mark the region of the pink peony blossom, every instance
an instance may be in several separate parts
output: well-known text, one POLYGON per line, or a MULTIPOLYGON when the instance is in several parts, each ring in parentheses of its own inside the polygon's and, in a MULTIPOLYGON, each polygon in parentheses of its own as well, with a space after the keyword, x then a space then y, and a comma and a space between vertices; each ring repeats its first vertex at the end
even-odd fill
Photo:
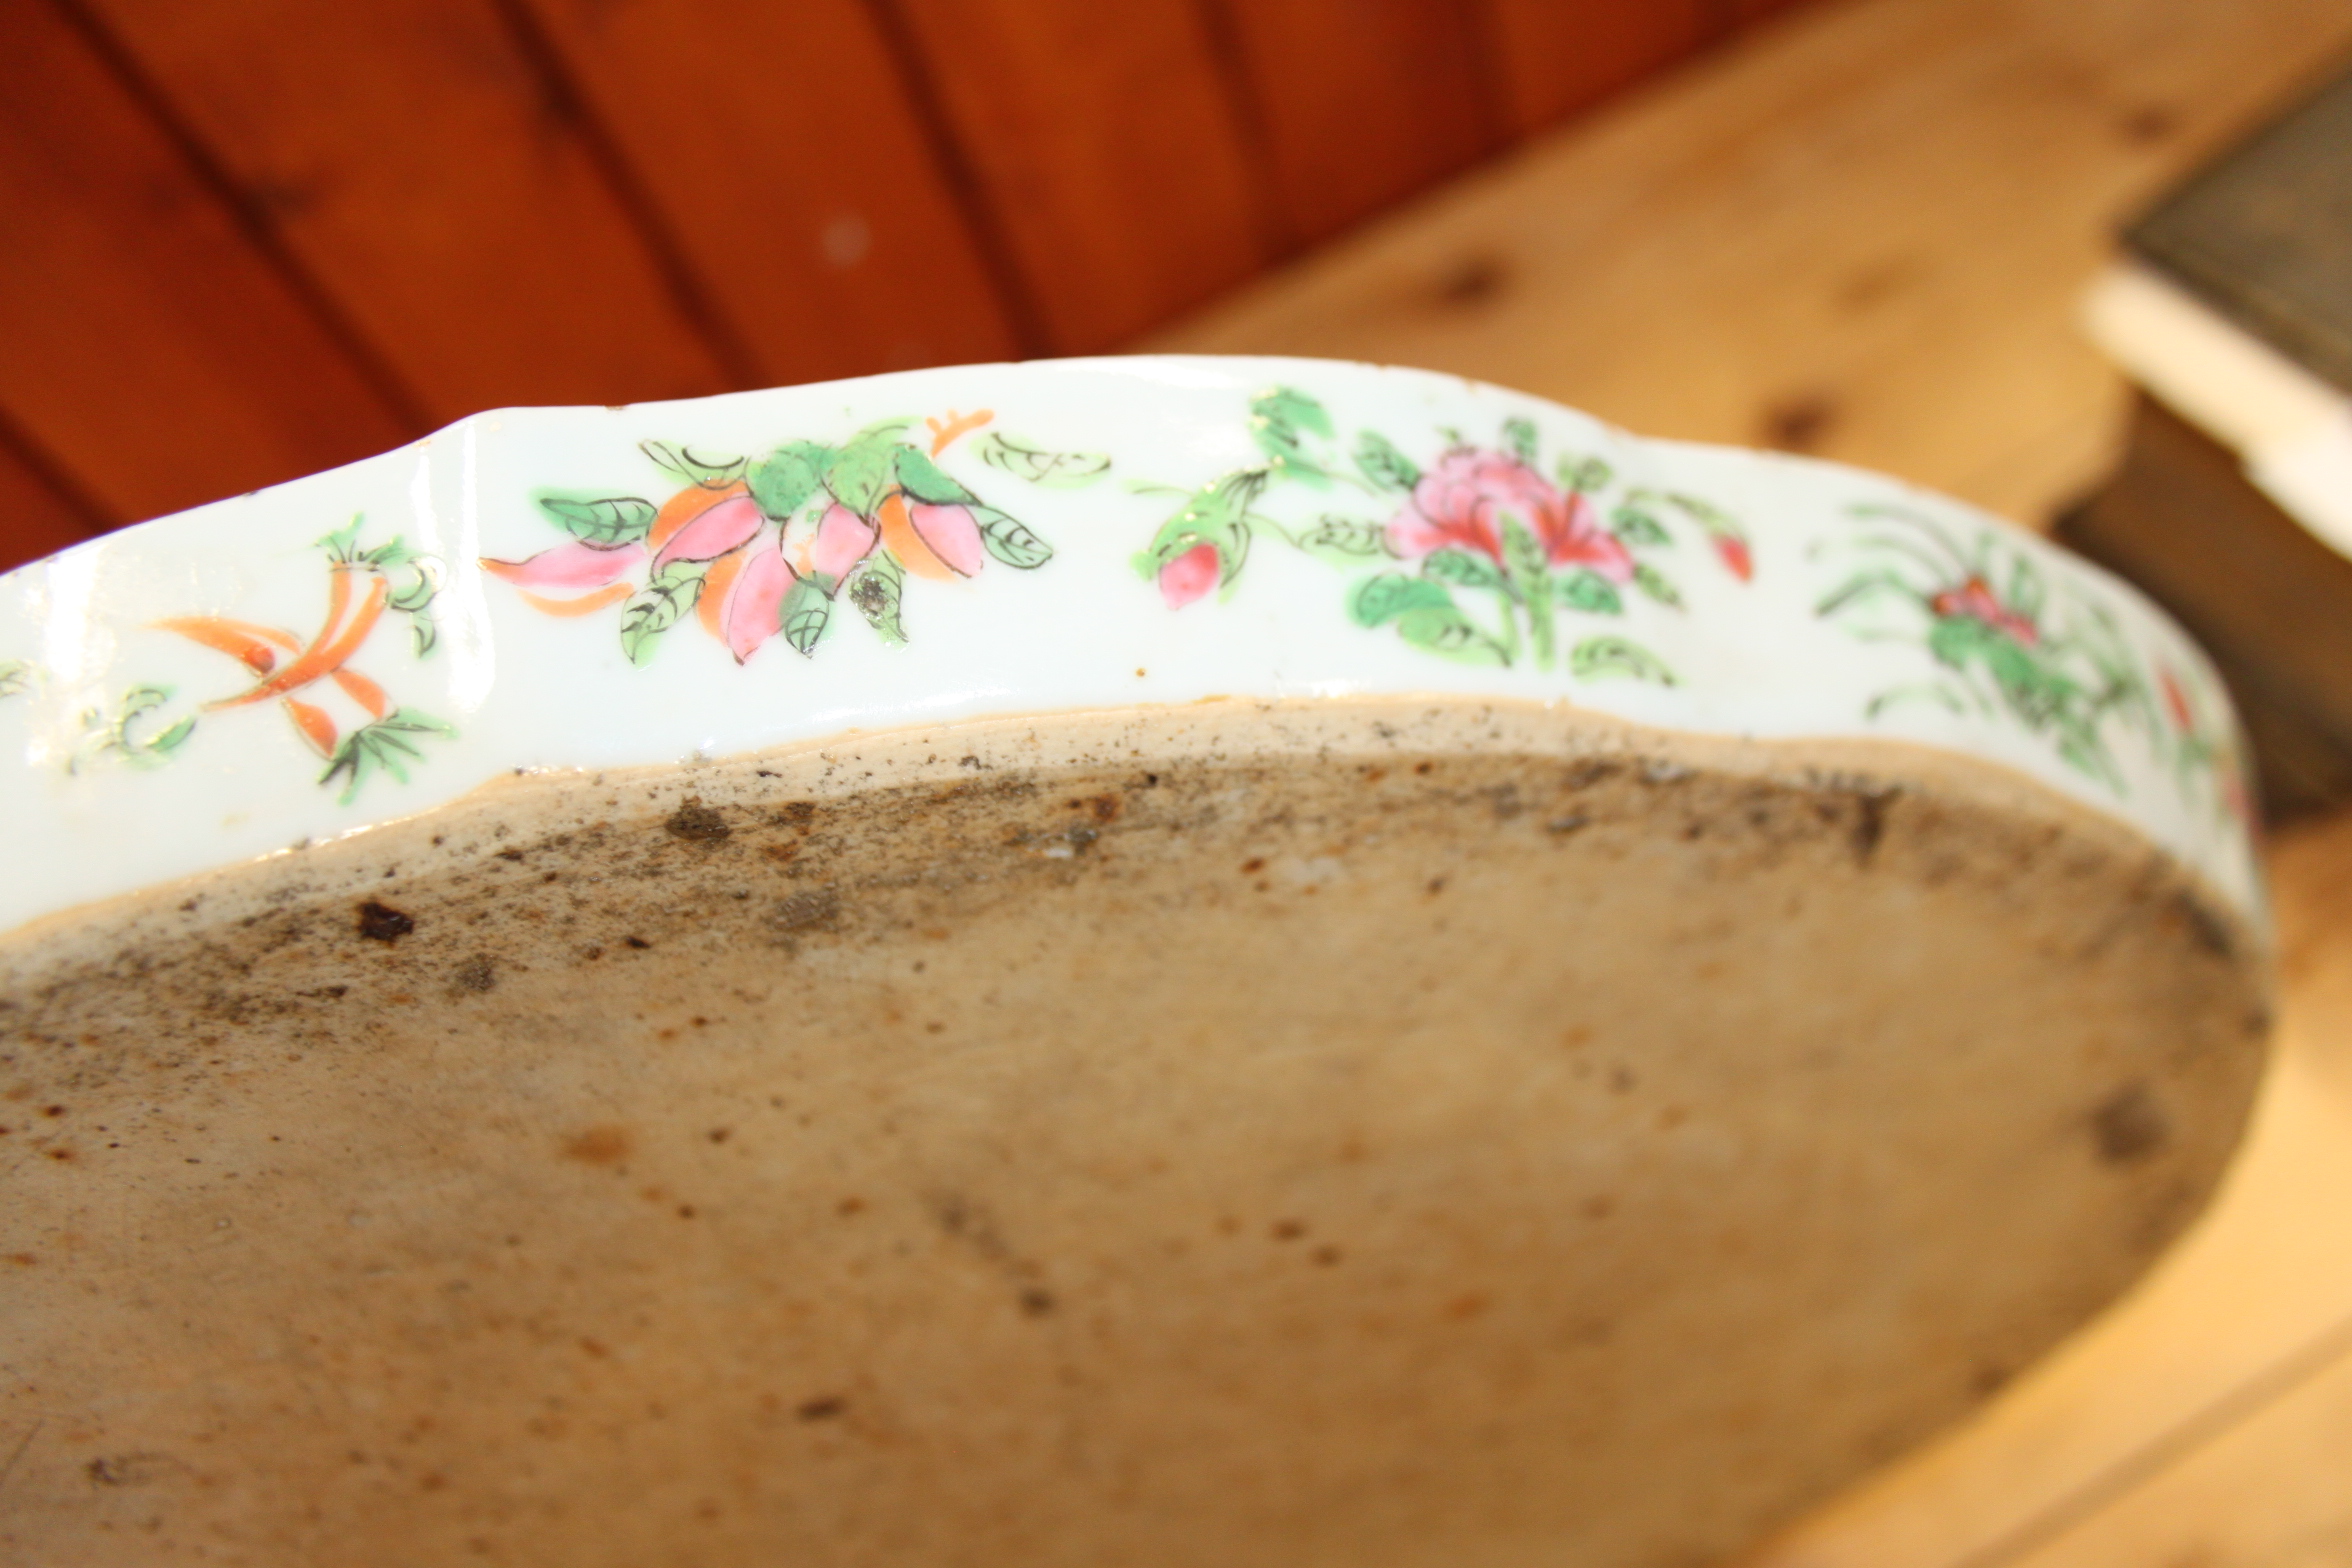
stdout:
POLYGON ((528 590, 582 590, 603 587, 628 575, 646 557, 643 546, 634 542, 605 548, 580 540, 535 554, 520 562, 484 558, 480 564, 489 572, 528 590))
POLYGON ((909 507, 911 525, 918 538, 941 562, 958 574, 968 577, 977 575, 987 558, 985 546, 977 523, 968 507, 958 504, 937 505, 916 503, 909 507))
POLYGON ((1220 552, 1214 543, 1203 542, 1168 560, 1158 570, 1157 582, 1166 604, 1170 609, 1178 609, 1203 597, 1218 585, 1222 572, 1220 552))
POLYGON ((739 664, 747 660, 752 653, 779 630, 781 607, 796 575, 781 553, 780 540, 771 534, 753 547, 732 582, 721 618, 725 641, 739 664))
POLYGON ((814 572, 836 583, 871 552, 880 536, 876 525, 836 501, 823 514, 811 549, 810 566, 814 572))
POLYGON ((758 504, 747 495, 738 495, 702 510, 667 540, 653 560, 655 574, 674 561, 711 561, 747 543, 767 521, 758 504))
POLYGON ((1452 449, 1416 485, 1409 499, 1387 525, 1387 540, 1397 553, 1411 560, 1448 548, 1474 552, 1502 564, 1504 518, 1515 517, 1536 541, 1549 564, 1583 566, 1620 585, 1632 579, 1635 562, 1623 544, 1600 528, 1596 511, 1587 497, 1562 491, 1515 457, 1463 447, 1452 449))

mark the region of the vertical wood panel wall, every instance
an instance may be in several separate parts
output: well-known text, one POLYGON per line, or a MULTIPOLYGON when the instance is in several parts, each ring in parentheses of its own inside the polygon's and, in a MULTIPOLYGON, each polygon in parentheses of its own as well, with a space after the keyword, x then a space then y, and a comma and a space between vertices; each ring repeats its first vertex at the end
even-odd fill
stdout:
POLYGON ((1771 0, 583 0, 12 0, 0 6, 0 384, 0 569, 101 529, 361 457, 472 411, 501 404, 632 401, 956 361, 1111 350, 1201 300, 1750 23, 1771 0))

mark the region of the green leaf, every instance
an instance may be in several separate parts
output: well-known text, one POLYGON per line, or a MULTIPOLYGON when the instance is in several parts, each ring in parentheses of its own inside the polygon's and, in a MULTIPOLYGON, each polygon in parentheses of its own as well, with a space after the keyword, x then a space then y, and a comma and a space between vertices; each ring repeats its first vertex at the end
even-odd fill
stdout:
POLYGON ((900 436, 906 421, 890 421, 861 432, 836 453, 824 476, 824 484, 837 500, 862 517, 872 518, 895 480, 901 451, 908 449, 900 436))
POLYGON ((833 449, 815 442, 800 441, 780 445, 750 470, 749 485, 752 496, 766 516, 784 522, 816 492, 835 456, 833 449))
POLYGON ((1585 679, 1628 678, 1670 686, 1679 684, 1671 671, 1656 655, 1626 639, 1612 636, 1598 636, 1578 642, 1570 652, 1570 669, 1577 677, 1585 679))
POLYGON ((810 578, 798 578, 780 608, 781 630, 787 642, 803 655, 810 655, 830 623, 832 603, 821 587, 810 578))
POLYGON ((2012 612, 2030 620, 2038 621, 2046 601, 2046 589, 2041 575, 2029 557, 2021 551, 2014 555, 2006 599, 2007 606, 2012 612))
POLYGON ((1264 469, 1243 469, 1226 475, 1188 495, 1182 507, 1159 528, 1149 546, 1132 559, 1139 576, 1153 580, 1166 563, 1206 542, 1218 547, 1224 583, 1233 582, 1246 558, 1252 537, 1248 511, 1271 477, 1264 469))
POLYGON ((1327 411, 1312 397, 1289 387, 1277 387, 1251 399, 1249 427, 1253 438, 1277 471, 1317 483, 1328 477, 1304 449, 1301 432, 1330 438, 1335 432, 1327 411))
POLYGON ((958 504, 970 506, 977 504, 977 497, 938 466, 932 458, 914 445, 901 445, 895 450, 894 473, 898 484, 913 501, 935 505, 958 504))
POLYGON ((1055 451, 1033 446, 1000 433, 992 433, 980 443, 981 461, 1033 484, 1049 488, 1079 488, 1094 482, 1110 470, 1111 460, 1107 454, 1055 451))
POLYGON ((1524 417, 1513 417, 1505 421, 1501 429, 1505 446, 1523 464, 1534 467, 1538 459, 1537 435, 1536 428, 1532 421, 1524 417))
POLYGON ((644 666, 652 655, 656 639, 676 624, 696 604, 704 588, 706 563, 672 562, 655 575, 646 587, 629 600, 622 613, 620 635, 622 648, 633 665, 644 666))
POLYGON ((846 591, 849 599, 887 644, 902 645, 906 640, 901 620, 904 574, 902 566, 888 550, 876 550, 848 580, 846 591))
POLYGON ((1390 571, 1363 580, 1350 592, 1348 606, 1350 615, 1360 626, 1377 627, 1417 609, 1456 609, 1450 593, 1441 583, 1390 571))
POLYGON ((1611 514, 1614 536, 1630 548, 1659 547, 1672 545, 1671 536, 1662 523, 1651 513, 1629 502, 1614 509, 1611 514))
POLYGON ((697 453, 686 445, 647 440, 640 443, 640 450, 660 467, 682 479, 706 488, 719 489, 741 477, 748 465, 748 458, 727 458, 697 453))
POLYGON ((1326 514, 1298 537, 1297 544, 1302 549, 1325 558, 1350 563, 1379 556, 1384 552, 1384 528, 1379 524, 1326 514))
POLYGON ((1006 513, 991 507, 975 504, 970 509, 979 527, 984 546, 992 556, 1017 569, 1032 570, 1044 564, 1053 557, 1053 549, 1033 531, 1006 513))
POLYGON ((145 749, 158 755, 170 753, 186 742, 195 730, 197 719, 193 714, 184 717, 145 743, 145 749))
POLYGON ((1613 477, 1613 470, 1607 462, 1596 456, 1577 459, 1563 456, 1556 466, 1556 475, 1562 487, 1574 493, 1589 494, 1605 489, 1613 477))
POLYGON ((1682 609, 1684 605, 1680 595, 1664 575, 1647 562, 1638 562, 1634 569, 1633 584, 1652 599, 1671 608, 1682 609))
POLYGON ((1399 634, 1406 642, 1462 662, 1492 665, 1507 665, 1511 662, 1505 649, 1450 602, 1443 606, 1420 606, 1406 611, 1396 619, 1399 634))
POLYGON ((1407 493, 1420 481, 1420 469, 1385 437, 1368 429, 1360 435, 1353 460, 1368 481, 1380 488, 1407 493))
POLYGON ((1562 587, 1560 597, 1572 608, 1590 613, 1613 615, 1623 613, 1622 598, 1614 586, 1598 574, 1589 570, 1581 570, 1566 580, 1562 587))
POLYGON ((536 496, 539 505, 568 533, 595 546, 610 547, 643 540, 646 536, 659 510, 653 503, 638 497, 603 497, 587 499, 546 493, 536 496))
POLYGON ((38 677, 39 669, 31 660, 19 659, 0 663, 0 698, 22 694, 32 689, 38 677))
POLYGON ((364 514, 355 514, 348 525, 315 541, 316 546, 325 549, 332 560, 339 562, 351 560, 356 546, 356 540, 364 521, 364 514))
POLYGON ((1447 548, 1433 552, 1423 560, 1422 569, 1426 575, 1463 586, 1482 589, 1503 589, 1507 584, 1501 568, 1482 555, 1456 548, 1447 548))
POLYGON ((405 737, 415 735, 455 736, 455 727, 415 710, 401 708, 347 735, 335 750, 318 782, 326 786, 340 776, 347 780, 338 802, 349 805, 366 779, 376 772, 389 772, 400 784, 410 782, 403 758, 423 758, 423 752, 405 737))
POLYGON ((1505 513, 1502 520, 1504 558, 1509 571, 1525 589, 1532 590, 1548 578, 1548 566, 1544 553, 1527 527, 1516 515, 1505 513))

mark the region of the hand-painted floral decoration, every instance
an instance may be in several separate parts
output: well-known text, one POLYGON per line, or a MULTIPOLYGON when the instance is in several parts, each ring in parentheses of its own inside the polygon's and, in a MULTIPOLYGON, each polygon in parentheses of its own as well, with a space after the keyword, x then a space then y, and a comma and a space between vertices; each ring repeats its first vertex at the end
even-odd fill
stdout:
POLYGON ((1752 551, 1740 525, 1721 509, 1695 496, 1633 488, 1611 491, 1615 475, 1600 458, 1562 455, 1546 477, 1533 422, 1508 419, 1497 447, 1477 447, 1456 435, 1422 467, 1379 431, 1360 431, 1348 467, 1335 452, 1336 427, 1319 401, 1293 388, 1274 388, 1251 401, 1249 428, 1265 459, 1191 490, 1134 563, 1171 608, 1182 609, 1220 588, 1230 594, 1256 539, 1264 534, 1340 566, 1359 569, 1389 561, 1397 567, 1356 576, 1345 601, 1351 618, 1368 629, 1392 625, 1406 643, 1467 662, 1552 668, 1561 661, 1579 678, 1618 676, 1675 684, 1675 673, 1643 644, 1609 631, 1576 636, 1577 618, 1618 618, 1627 613, 1626 589, 1671 612, 1683 609, 1682 595, 1652 557, 1675 544, 1670 515, 1700 530, 1723 569, 1743 584, 1755 573, 1752 551), (1259 507, 1276 487, 1358 494, 1390 508, 1385 518, 1327 511, 1312 523, 1284 525, 1259 507))
POLYGON ((2033 734, 2048 736, 2064 762, 2122 795, 2127 786, 2112 749, 2119 737, 2134 735, 2187 790, 2197 778, 2210 778, 2221 809, 2242 819, 2248 808, 2243 769, 2233 734, 2211 716, 2224 710, 2217 692, 2193 699, 2182 675, 2159 665, 2153 688, 2116 612, 2083 587, 2065 580, 2054 590, 2028 552, 1984 526, 1965 541, 1936 520, 1897 506, 1857 506, 1850 513, 1866 530, 1837 544, 1858 563, 1817 605, 1817 614, 1847 621, 1868 641, 1914 641, 1931 657, 1928 678, 1888 687, 1870 701, 1864 715, 1873 719, 1898 704, 1927 701, 1956 713, 2003 714, 2033 734))
MULTIPOLYGON (((653 463, 685 484, 665 500, 548 490, 536 498, 544 514, 572 540, 521 560, 484 559, 484 568, 514 584, 528 604, 550 615, 581 616, 621 604, 619 636, 628 659, 642 666, 664 634, 690 613, 742 663, 779 632, 796 651, 810 655, 829 628, 835 603, 844 596, 887 643, 904 642, 902 608, 908 575, 944 581, 976 577, 991 558, 1016 569, 1033 570, 1051 559, 1052 549, 1022 522, 983 501, 937 462, 952 442, 994 418, 987 410, 965 417, 952 413, 927 421, 928 441, 909 440, 906 419, 874 424, 837 446, 803 440, 786 442, 759 459, 717 455, 650 440, 640 448, 653 463)), ((1108 459, 1042 451, 997 436, 984 443, 982 460, 1040 484, 1084 483, 1108 467, 1108 459)))
MULTIPOLYGON (((344 780, 341 801, 349 803, 367 779, 380 771, 408 783, 407 764, 424 756, 411 737, 455 734, 447 722, 393 703, 382 685, 352 665, 387 611, 407 617, 415 657, 429 655, 438 639, 430 608, 439 591, 440 562, 408 547, 399 538, 368 548, 358 542, 364 519, 355 517, 349 525, 317 541, 328 557, 328 604, 320 627, 308 640, 283 627, 213 615, 170 617, 153 624, 239 661, 253 679, 245 689, 203 703, 199 712, 166 718, 175 688, 147 685, 132 688, 110 708, 92 708, 81 714, 79 740, 65 760, 69 772, 107 761, 152 768, 170 759, 194 735, 200 715, 275 701, 299 737, 326 762, 320 784, 344 780)), ((0 666, 0 697, 30 690, 45 681, 45 672, 26 660, 0 666)))

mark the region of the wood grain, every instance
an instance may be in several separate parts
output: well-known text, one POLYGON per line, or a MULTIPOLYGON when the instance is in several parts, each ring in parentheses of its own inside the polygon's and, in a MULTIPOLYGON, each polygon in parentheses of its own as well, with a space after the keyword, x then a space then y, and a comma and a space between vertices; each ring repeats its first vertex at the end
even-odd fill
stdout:
POLYGON ((1272 252, 1277 219, 1242 126, 1236 86, 1221 69, 1201 12, 1184 0, 889 0, 923 76, 917 90, 932 96, 964 152, 989 212, 1035 303, 1046 349, 1064 354, 1108 349, 1255 272, 1272 252))
MULTIPOLYGON (((1209 0, 1237 51, 1289 241, 1313 243, 1478 160, 1500 146, 1510 132, 1490 74, 1491 41, 1476 10, 1447 0, 1209 0)), ((1639 7, 1618 3, 1605 8, 1612 17, 1638 15, 1639 7)))
POLYGON ((1556 0, 1488 0, 1498 43, 1496 55, 1514 128, 1523 133, 1541 130, 1668 65, 1720 35, 1725 21, 1716 0, 1656 0, 1635 4, 1597 0, 1571 4, 1556 0))
POLYGON ((70 546, 104 529, 106 522, 62 486, 33 455, 22 448, 15 432, 0 426, 0 572, 70 546))
POLYGON ((718 346, 698 327, 598 165, 591 142, 488 0, 385 0, 324 6, 281 0, 214 6, 183 0, 85 0, 327 292, 392 366, 435 421, 511 402, 613 402, 714 392, 728 383, 718 346))
POLYGON ((788 8, 742 0, 530 0, 567 68, 637 175, 655 214, 742 339, 761 383, 796 383, 917 366, 1010 357, 1019 345, 981 249, 939 168, 883 36, 859 0, 802 0, 788 8))
POLYGON ((75 30, 47 3, 0 5, 0 55, 9 60, 10 87, 0 94, 0 208, 8 240, 0 246, 0 408, 114 519, 130 519, 175 510, 369 454, 414 432, 379 389, 370 383, 281 273, 249 241, 191 163, 75 30))
POLYGON ((1151 339, 1165 349, 1358 357, 1449 370, 1549 394, 1648 433, 1776 445, 1887 469, 2013 514, 2036 514, 2088 486, 2111 456, 2124 407, 2118 382, 2074 328, 2075 303, 2121 218, 2352 38, 2352 11, 2315 0, 2252 0, 2229 6, 2148 6, 2132 0, 1923 0, 1806 8, 1718 50, 1589 124, 1564 131, 1151 339))

